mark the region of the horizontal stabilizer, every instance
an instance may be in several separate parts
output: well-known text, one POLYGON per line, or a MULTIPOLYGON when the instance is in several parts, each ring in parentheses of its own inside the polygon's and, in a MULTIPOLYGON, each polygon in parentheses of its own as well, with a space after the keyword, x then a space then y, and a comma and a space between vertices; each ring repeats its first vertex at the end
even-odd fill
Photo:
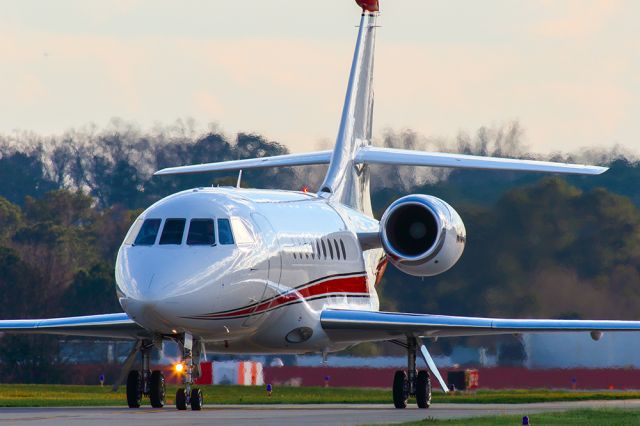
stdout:
POLYGON ((441 153, 384 148, 368 147, 360 148, 354 160, 359 163, 440 167, 453 168, 500 170, 505 170, 531 172, 549 172, 554 173, 577 174, 597 175, 605 172, 608 168, 604 167, 540 161, 477 156, 457 154, 441 153))
POLYGON ((303 166, 306 165, 329 164, 331 157, 332 151, 320 151, 315 152, 296 154, 289 154, 276 156, 266 157, 201 164, 167 168, 155 172, 154 175, 165 175, 188 174, 221 171, 232 171, 273 167, 303 166))
POLYGON ((468 317, 404 313, 328 309, 321 312, 321 324, 324 330, 333 341, 389 340, 407 335, 430 337, 442 337, 528 333, 567 332, 603 332, 640 331, 640 321, 596 320, 520 319, 468 317))

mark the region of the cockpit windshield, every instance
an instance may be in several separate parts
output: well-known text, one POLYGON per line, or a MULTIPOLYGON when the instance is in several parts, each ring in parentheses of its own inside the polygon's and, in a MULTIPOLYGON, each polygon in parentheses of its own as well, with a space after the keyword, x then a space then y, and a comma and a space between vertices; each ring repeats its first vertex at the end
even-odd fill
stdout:
POLYGON ((174 218, 172 219, 166 219, 164 227, 159 243, 161 245, 181 245, 185 226, 186 219, 174 218))
MULTIPOLYGON (((182 218, 170 218, 164 219, 164 225, 161 230, 163 219, 154 218, 145 220, 139 219, 134 224, 125 240, 125 244, 136 235, 133 245, 151 246, 157 243, 161 245, 182 245, 188 219, 182 218), (156 238, 160 232, 160 239, 156 238)), ((218 218, 217 223, 218 243, 222 245, 247 244, 255 242, 253 234, 239 218, 218 218)), ((216 246, 216 220, 212 218, 194 218, 189 220, 188 229, 185 242, 190 246, 216 246)))
POLYGON ((214 223, 213 219, 191 219, 187 239, 187 245, 215 245, 215 238, 214 223))
POLYGON ((142 225, 138 234, 135 240, 134 245, 153 245, 155 242, 161 223, 161 219, 146 219, 142 225))

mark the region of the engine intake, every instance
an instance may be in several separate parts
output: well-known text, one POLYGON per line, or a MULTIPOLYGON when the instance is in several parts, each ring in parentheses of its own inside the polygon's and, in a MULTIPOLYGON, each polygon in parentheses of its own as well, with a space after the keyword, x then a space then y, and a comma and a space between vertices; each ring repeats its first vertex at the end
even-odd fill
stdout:
POLYGON ((403 197, 397 200, 388 207, 381 220, 381 239, 383 247, 394 266, 406 273, 417 276, 431 276, 439 274, 451 268, 458 260, 462 254, 466 239, 466 231, 463 223, 457 212, 448 204, 442 200, 432 196, 418 194, 403 197))

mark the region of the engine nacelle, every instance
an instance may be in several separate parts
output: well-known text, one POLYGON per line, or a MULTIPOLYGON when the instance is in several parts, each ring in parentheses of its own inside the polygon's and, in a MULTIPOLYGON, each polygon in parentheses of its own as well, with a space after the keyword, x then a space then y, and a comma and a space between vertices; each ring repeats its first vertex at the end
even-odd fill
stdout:
POLYGON ((416 276, 433 276, 444 272, 451 268, 460 258, 464 250, 466 238, 466 231, 463 223, 457 212, 447 203, 436 197, 418 194, 403 197, 397 200, 388 207, 381 220, 381 238, 382 244, 392 264, 405 273, 416 276))

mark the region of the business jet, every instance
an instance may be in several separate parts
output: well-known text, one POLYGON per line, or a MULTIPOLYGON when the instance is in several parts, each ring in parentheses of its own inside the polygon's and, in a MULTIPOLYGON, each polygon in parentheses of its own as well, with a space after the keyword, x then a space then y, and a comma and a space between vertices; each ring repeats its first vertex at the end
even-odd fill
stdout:
POLYGON ((394 407, 405 408, 411 396, 422 409, 431 406, 432 375, 445 393, 448 389, 425 345, 425 340, 444 337, 543 332, 588 332, 596 340, 606 331, 639 331, 640 321, 525 319, 484 318, 408 313, 380 312, 377 288, 388 262, 409 275, 428 277, 443 273, 455 265, 465 248, 466 230, 460 215, 446 202, 431 195, 417 194, 401 197, 388 207, 379 221, 373 218, 370 195, 370 164, 598 175, 608 170, 604 167, 383 148, 372 146, 373 87, 372 83, 375 37, 379 7, 378 0, 356 0, 362 12, 336 143, 334 150, 168 168, 155 172, 156 176, 250 169, 328 164, 326 176, 317 192, 247 189, 236 187, 194 188, 171 195, 150 206, 136 219, 120 247, 115 265, 116 293, 124 313, 62 318, 11 320, 0 321, 0 331, 132 339, 136 343, 124 364, 120 382, 126 377, 127 406, 137 409, 145 396, 153 407, 165 406, 165 380, 161 371, 150 369, 150 352, 167 341, 178 342, 183 385, 174 399, 178 410, 201 410, 204 400, 201 390, 193 385, 200 372, 200 360, 208 353, 247 354, 274 354, 333 353, 367 341, 390 341, 407 349, 407 369, 396 371, 391 387, 394 407), (416 358, 422 357, 429 369, 417 371, 416 358), (140 354, 140 369, 132 367, 140 354))

